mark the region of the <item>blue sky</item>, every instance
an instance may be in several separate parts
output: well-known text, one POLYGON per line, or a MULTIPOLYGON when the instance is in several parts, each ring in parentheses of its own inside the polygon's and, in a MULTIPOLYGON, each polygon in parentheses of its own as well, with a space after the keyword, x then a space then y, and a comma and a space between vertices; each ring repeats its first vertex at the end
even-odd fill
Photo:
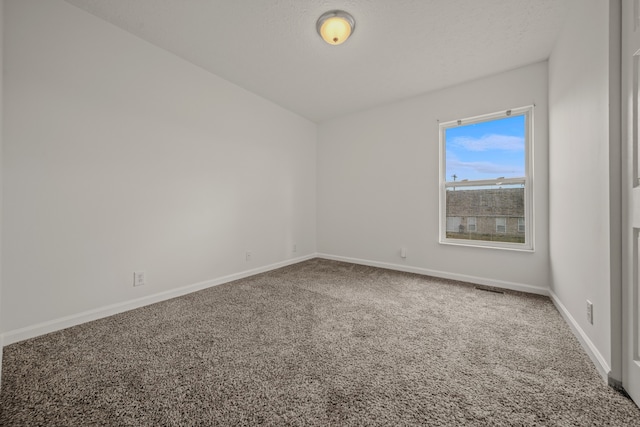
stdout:
POLYGON ((453 181, 452 175, 457 175, 456 181, 464 180, 493 179, 500 177, 525 177, 525 115, 519 115, 473 124, 458 126, 446 129, 445 133, 446 149, 446 181, 453 181))

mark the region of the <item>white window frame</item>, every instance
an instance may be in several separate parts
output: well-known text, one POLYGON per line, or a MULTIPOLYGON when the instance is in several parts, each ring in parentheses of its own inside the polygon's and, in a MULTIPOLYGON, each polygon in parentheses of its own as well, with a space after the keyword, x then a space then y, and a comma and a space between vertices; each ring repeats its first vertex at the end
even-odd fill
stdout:
POLYGON ((526 230, 526 222, 525 218, 518 218, 518 227, 517 231, 520 233, 524 233, 526 230))
POLYGON ((495 224, 496 224, 495 228, 497 234, 506 234, 507 230, 507 218, 505 217, 496 217, 495 220, 495 224), (500 227, 504 227, 501 231, 500 227))
POLYGON ((439 150, 440 166, 439 183, 440 193, 439 202, 440 206, 439 213, 440 217, 439 238, 439 244, 455 245, 534 252, 534 227, 535 223, 534 214, 534 181, 533 177, 534 153, 533 147, 534 143, 534 105, 531 105, 463 119, 458 119, 439 123, 439 150), (493 120, 516 115, 525 115, 525 177, 515 178, 446 182, 446 130, 454 127, 493 120), (524 184, 524 208, 526 225, 524 235, 526 243, 518 243, 474 240, 468 239, 455 239, 446 237, 446 189, 451 187, 480 186, 497 186, 510 184, 524 184))

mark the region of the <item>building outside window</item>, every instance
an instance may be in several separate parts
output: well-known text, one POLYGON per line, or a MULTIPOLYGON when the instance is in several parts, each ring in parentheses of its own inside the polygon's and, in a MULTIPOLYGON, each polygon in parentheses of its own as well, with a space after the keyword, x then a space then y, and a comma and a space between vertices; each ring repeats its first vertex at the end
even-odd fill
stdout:
POLYGON ((476 224, 476 217, 468 217, 467 220, 467 228, 469 232, 476 232, 477 229, 476 224))
POLYGON ((451 217, 447 217, 447 221, 446 228, 448 232, 459 232, 462 225, 462 219, 461 217, 457 217, 449 216, 451 217))
POLYGON ((533 224, 532 135, 533 107, 529 106, 440 124, 440 181, 440 212, 441 218, 440 243, 525 250, 533 250, 533 224))

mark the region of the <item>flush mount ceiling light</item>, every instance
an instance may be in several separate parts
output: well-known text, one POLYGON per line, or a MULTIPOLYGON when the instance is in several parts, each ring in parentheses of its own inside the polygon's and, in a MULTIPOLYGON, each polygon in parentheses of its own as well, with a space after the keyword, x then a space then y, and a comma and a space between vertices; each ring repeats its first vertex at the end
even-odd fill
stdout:
POLYGON ((316 24, 317 30, 322 39, 329 44, 333 45, 337 45, 341 44, 348 39, 355 29, 355 21, 352 15, 344 11, 338 10, 332 10, 321 15, 316 24))

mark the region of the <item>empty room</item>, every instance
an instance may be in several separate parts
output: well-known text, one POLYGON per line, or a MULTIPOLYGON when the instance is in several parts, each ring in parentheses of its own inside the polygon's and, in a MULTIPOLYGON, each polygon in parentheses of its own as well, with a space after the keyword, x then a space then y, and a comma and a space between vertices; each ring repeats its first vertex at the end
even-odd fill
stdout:
POLYGON ((640 63, 640 2, 633 0, 0 0, 0 248, 0 426, 487 425, 640 425, 640 63))

